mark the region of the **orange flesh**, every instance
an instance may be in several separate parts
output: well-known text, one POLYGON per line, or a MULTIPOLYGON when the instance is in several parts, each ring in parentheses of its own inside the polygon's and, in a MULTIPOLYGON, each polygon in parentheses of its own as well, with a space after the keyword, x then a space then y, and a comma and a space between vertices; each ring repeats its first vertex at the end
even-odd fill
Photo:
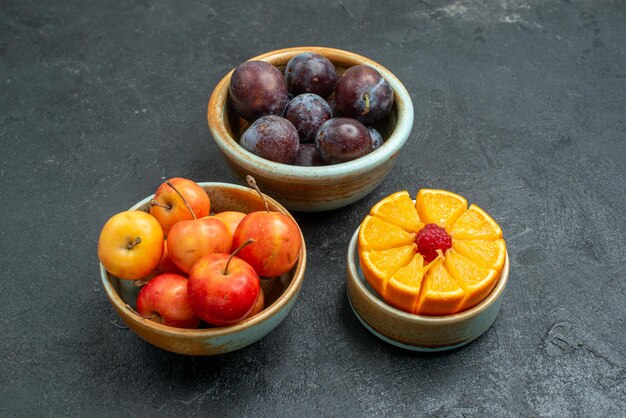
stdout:
POLYGON ((503 268, 506 255, 506 248, 501 229, 493 219, 476 205, 467 206, 467 200, 453 193, 441 190, 423 189, 418 192, 415 205, 406 191, 394 193, 376 204, 361 225, 358 238, 358 251, 360 264, 366 280, 380 295, 390 305, 407 312, 425 315, 449 315, 472 307, 484 300, 497 284, 503 268), (417 250, 415 239, 417 232, 427 223, 434 223, 442 227, 452 238, 452 247, 427 264, 417 250))

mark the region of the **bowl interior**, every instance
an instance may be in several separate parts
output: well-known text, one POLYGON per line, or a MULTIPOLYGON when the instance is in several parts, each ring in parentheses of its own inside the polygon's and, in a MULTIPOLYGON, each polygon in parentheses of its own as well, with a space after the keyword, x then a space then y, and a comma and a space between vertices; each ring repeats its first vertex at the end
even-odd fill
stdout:
MULTIPOLYGON (((300 286, 295 281, 301 281, 305 264, 305 253, 304 238, 298 262, 290 271, 277 278, 261 278, 261 284, 265 299, 265 309, 258 314, 234 325, 216 328, 207 328, 206 331, 217 330, 226 330, 231 327, 239 327, 249 322, 254 322, 262 316, 271 314, 287 298, 298 289, 292 289, 300 286)), ((247 213, 266 210, 262 200, 254 190, 242 186, 220 183, 197 183, 208 193, 211 203, 211 214, 229 210, 247 213)), ((122 280, 108 273, 101 265, 101 274, 109 297, 118 309, 124 310, 131 317, 139 320, 143 319, 125 305, 128 304, 132 309, 136 309, 136 300, 141 287, 136 286, 134 280, 122 280), (110 295, 109 289, 115 293, 110 295)), ((149 203, 153 196, 149 196, 129 209, 149 212, 149 203)), ((281 212, 291 216, 282 206, 269 197, 265 196, 271 211, 281 212)), ((169 327, 151 321, 147 323, 157 328, 163 328, 178 332, 195 332, 199 330, 187 330, 169 327)))

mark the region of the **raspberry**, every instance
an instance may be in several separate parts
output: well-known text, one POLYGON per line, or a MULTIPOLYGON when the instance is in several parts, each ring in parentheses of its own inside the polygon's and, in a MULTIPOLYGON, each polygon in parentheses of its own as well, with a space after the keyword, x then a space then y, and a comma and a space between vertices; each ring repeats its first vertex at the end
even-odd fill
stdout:
POLYGON ((437 250, 444 252, 453 246, 451 238, 445 230, 433 223, 431 223, 422 228, 418 233, 416 237, 416 241, 419 253, 423 255, 426 263, 429 263, 437 257, 437 250))

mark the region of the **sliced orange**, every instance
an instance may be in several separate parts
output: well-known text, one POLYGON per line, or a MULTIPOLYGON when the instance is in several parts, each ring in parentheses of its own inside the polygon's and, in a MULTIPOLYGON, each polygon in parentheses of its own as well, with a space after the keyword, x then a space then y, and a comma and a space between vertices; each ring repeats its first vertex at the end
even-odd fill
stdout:
POLYGON ((398 226, 385 221, 379 218, 367 215, 361 225, 358 238, 359 251, 378 250, 382 250, 414 243, 416 234, 407 232, 398 226))
POLYGON ((407 191, 402 191, 393 194, 383 199, 374 206, 370 211, 370 215, 375 216, 385 221, 398 226, 409 232, 418 232, 423 226, 418 216, 415 205, 407 191))
POLYGON ((498 224, 486 213, 482 209, 476 205, 472 204, 469 209, 462 214, 450 228, 449 232, 453 240, 459 239, 460 240, 494 240, 502 238, 502 231, 498 224))
POLYGON ((422 254, 416 253, 408 264, 396 271, 388 280, 383 295, 385 300, 389 301, 392 306, 407 312, 413 312, 419 294, 424 273, 424 260, 422 254))
POLYGON ((439 257, 431 262, 422 282, 422 287, 413 313, 424 315, 446 315, 459 312, 461 303, 465 297, 465 292, 455 278, 450 275, 443 265, 443 258, 439 257))
POLYGON ((474 262, 487 268, 498 270, 502 269, 505 261, 506 253, 506 247, 503 239, 498 239, 494 241, 480 240, 464 240, 454 239, 451 246, 460 254, 468 258, 474 262))
POLYGON ((376 204, 361 224, 358 237, 358 251, 361 267, 367 281, 389 305, 410 313, 425 315, 450 315, 475 306, 488 296, 499 280, 506 259, 506 247, 500 227, 492 218, 476 205, 467 206, 467 202, 462 196, 443 190, 423 189, 418 192, 414 204, 407 190, 398 192, 386 197, 376 204), (430 263, 426 263, 415 242, 417 234, 426 224, 435 224, 444 229, 451 239, 452 245, 444 254, 440 248, 437 258, 430 263))
POLYGON ((458 253, 454 248, 447 250, 445 256, 444 265, 447 270, 458 282, 466 292, 465 297, 458 310, 464 310, 472 307, 483 300, 494 288, 500 276, 500 272, 496 270, 484 267, 475 263, 468 258, 458 253))
POLYGON ((366 279, 375 291, 384 297, 385 291, 385 286, 388 280, 396 271, 410 262, 417 250, 416 244, 402 246, 392 248, 385 250, 372 250, 363 252, 359 251, 360 265, 366 279))
POLYGON ((434 223, 447 230, 467 208, 467 200, 460 196, 451 192, 443 190, 427 189, 420 189, 416 198, 416 207, 418 216, 422 223, 427 224, 434 223))

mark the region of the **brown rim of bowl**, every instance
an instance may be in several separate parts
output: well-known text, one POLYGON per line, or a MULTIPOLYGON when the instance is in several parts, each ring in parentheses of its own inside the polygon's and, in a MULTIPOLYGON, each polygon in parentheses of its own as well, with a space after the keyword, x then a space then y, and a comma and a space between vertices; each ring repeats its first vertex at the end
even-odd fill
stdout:
MULTIPOLYGON (((111 284, 109 274, 100 262, 100 272, 101 280, 110 301, 119 309, 125 312, 132 321, 138 324, 142 324, 160 331, 164 334, 181 337, 186 336, 209 336, 213 337, 231 334, 256 325, 264 321, 279 312, 298 293, 303 281, 306 264, 306 248, 304 238, 299 226, 296 221, 302 239, 302 244, 298 260, 293 271, 293 276, 289 285, 274 303, 255 316, 232 325, 219 327, 200 329, 188 329, 172 327, 154 322, 139 315, 133 310, 129 309, 111 284)), ((202 187, 215 186, 233 188, 251 192, 258 196, 254 190, 246 187, 232 184, 215 182, 197 182, 202 187)), ((272 198, 264 194, 265 198, 293 220, 295 220, 285 208, 272 198)), ((129 210, 135 210, 148 202, 154 196, 151 195, 132 206, 129 210)))
POLYGON ((404 144, 408 138, 413 124, 413 107, 410 96, 401 81, 385 67, 370 59, 352 52, 326 47, 303 46, 288 48, 272 51, 259 55, 248 60, 260 60, 276 65, 282 62, 286 63, 291 57, 303 52, 311 52, 320 54, 332 61, 348 61, 353 65, 366 64, 378 70, 390 84, 394 92, 397 109, 397 120, 392 132, 382 146, 368 154, 355 160, 339 164, 311 167, 282 164, 269 161, 250 152, 241 147, 236 138, 232 137, 225 125, 226 104, 228 97, 228 86, 234 69, 230 70, 218 83, 214 89, 209 100, 207 111, 207 119, 211 135, 222 152, 227 152, 231 155, 243 155, 252 163, 265 171, 276 172, 288 178, 298 178, 303 175, 319 178, 332 178, 351 169, 361 169, 365 167, 376 166, 380 159, 392 158, 404 144))
POLYGON ((348 274, 354 278, 356 285, 369 301, 378 306, 378 308, 386 311, 390 314, 403 317, 409 320, 416 321, 433 325, 438 324, 451 324, 461 322, 474 316, 484 310, 499 298, 503 292, 508 281, 509 271, 509 263, 508 250, 502 272, 497 284, 490 294, 478 304, 473 307, 461 312, 454 314, 442 316, 431 316, 412 314, 399 310, 387 304, 376 296, 365 286, 356 269, 356 265, 358 258, 356 252, 358 232, 358 227, 351 240, 349 246, 347 262, 348 274))

